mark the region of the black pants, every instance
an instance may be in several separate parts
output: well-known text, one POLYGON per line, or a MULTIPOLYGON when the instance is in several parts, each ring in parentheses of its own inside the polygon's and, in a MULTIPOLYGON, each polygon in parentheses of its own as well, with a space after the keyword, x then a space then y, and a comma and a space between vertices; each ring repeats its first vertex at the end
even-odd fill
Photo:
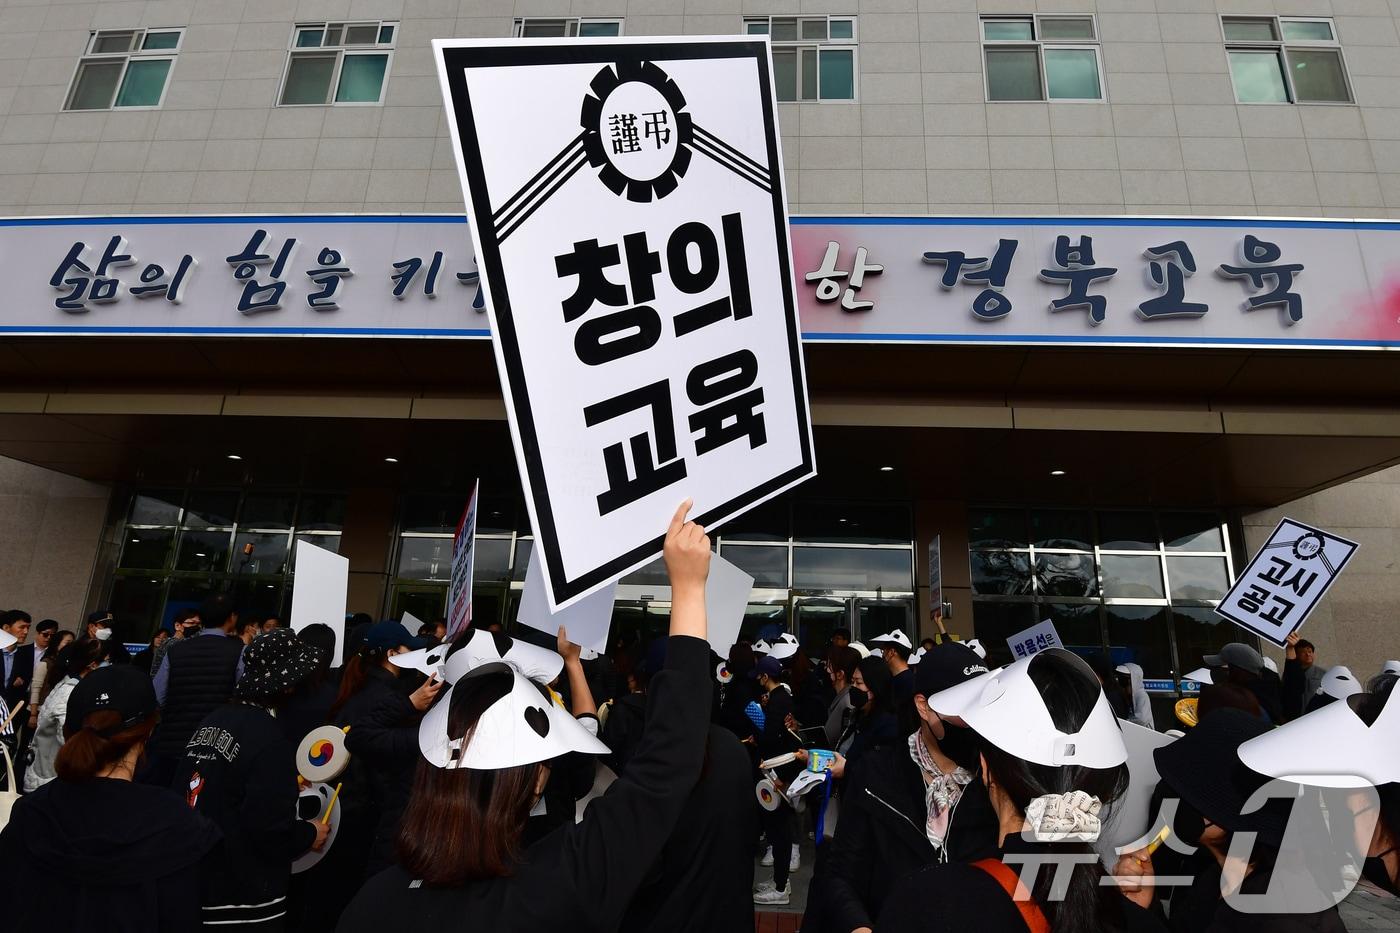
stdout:
POLYGON ((773 811, 762 810, 762 820, 768 843, 772 846, 773 860, 773 884, 779 891, 787 885, 793 840, 793 811, 785 804, 781 804, 773 811))

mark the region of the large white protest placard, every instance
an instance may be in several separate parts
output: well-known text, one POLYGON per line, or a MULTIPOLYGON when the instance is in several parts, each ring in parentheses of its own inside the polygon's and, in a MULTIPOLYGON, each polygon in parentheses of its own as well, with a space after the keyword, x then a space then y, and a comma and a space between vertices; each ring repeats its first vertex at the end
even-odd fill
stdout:
POLYGON ((754 578, 717 554, 712 556, 706 586, 707 639, 715 653, 722 657, 727 657, 732 646, 738 639, 746 613, 754 578))
POLYGON ((478 480, 454 535, 450 581, 448 593, 448 621, 445 641, 452 641, 470 623, 471 613, 478 500, 480 485, 478 480))
POLYGON ((311 544, 303 540, 296 543, 290 623, 293 630, 298 632, 307 626, 316 623, 327 624, 334 632, 337 639, 332 658, 339 659, 343 643, 348 587, 349 559, 311 544))
POLYGON ((565 628, 570 641, 582 647, 602 654, 606 651, 617 587, 615 581, 558 611, 552 609, 546 593, 547 585, 539 561, 532 552, 517 613, 517 622, 556 638, 560 626, 565 628))
POLYGON ((1358 543, 1284 517, 1215 610, 1219 615, 1281 647, 1285 645, 1287 636, 1300 627, 1358 548, 1358 543))
POLYGON ((481 273, 517 460, 552 607, 566 606, 658 556, 674 506, 688 495, 696 502, 690 517, 711 529, 815 474, 767 37, 513 41, 437 40, 434 45, 481 273))
POLYGON ((1129 784, 1126 792, 1117 800, 1107 806, 1103 815, 1104 827, 1095 848, 1110 866, 1116 862, 1118 847, 1140 848, 1153 831, 1159 828, 1154 822, 1158 815, 1151 811, 1151 798, 1160 780, 1153 752, 1173 741, 1172 737, 1125 720, 1119 720, 1128 757, 1129 784))
POLYGON ((1019 660, 1033 655, 1049 648, 1064 648, 1052 620, 1046 619, 1036 625, 1008 637, 1008 644, 1015 659, 1019 660))

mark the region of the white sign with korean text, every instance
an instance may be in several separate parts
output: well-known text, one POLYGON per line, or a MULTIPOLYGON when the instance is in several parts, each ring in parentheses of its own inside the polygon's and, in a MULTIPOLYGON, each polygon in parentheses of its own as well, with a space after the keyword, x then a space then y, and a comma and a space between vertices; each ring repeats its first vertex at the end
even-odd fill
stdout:
POLYGON ((1281 647, 1285 645, 1287 636, 1299 628, 1359 547, 1358 543, 1284 517, 1215 610, 1219 615, 1281 647))
POLYGON ((562 608, 656 558, 676 503, 692 497, 692 518, 711 529, 815 474, 767 37, 687 37, 680 39, 557 41, 438 40, 434 43, 488 308, 514 445, 552 607, 562 608))
POLYGON ((343 643, 348 590, 349 560, 333 552, 299 540, 296 544, 290 624, 293 630, 298 632, 309 625, 319 622, 328 626, 335 632, 336 644, 331 657, 339 658, 343 643))
POLYGON ((1033 655, 1049 648, 1060 648, 1064 647, 1051 620, 1047 619, 1013 635, 1007 641, 1014 659, 1019 660, 1033 655))
MULTIPOLYGON (((855 216, 790 217, 790 236, 802 334, 805 342, 1188 347, 1400 349, 1400 316, 1394 311, 1393 284, 1400 276, 1400 222, 1390 220, 1108 217, 855 216)), ((0 333, 11 335, 93 335, 489 339, 485 302, 465 218, 456 214, 277 215, 0 217, 0 269, 8 300, 0 305, 0 333)))
POLYGON ((454 537, 450 581, 448 593, 448 621, 445 641, 451 641, 461 632, 465 630, 471 619, 477 515, 480 484, 479 479, 474 485, 472 494, 457 527, 454 537))

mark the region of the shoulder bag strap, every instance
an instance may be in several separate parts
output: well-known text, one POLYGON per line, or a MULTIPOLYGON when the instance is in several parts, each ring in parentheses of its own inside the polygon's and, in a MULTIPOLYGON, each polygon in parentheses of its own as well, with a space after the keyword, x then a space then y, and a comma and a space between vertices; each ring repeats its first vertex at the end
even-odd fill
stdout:
POLYGON ((1021 882, 1018 874, 1001 860, 988 858, 971 863, 977 868, 985 872, 993 878, 1013 901, 1030 933, 1051 933, 1050 924, 1039 907, 1021 882))

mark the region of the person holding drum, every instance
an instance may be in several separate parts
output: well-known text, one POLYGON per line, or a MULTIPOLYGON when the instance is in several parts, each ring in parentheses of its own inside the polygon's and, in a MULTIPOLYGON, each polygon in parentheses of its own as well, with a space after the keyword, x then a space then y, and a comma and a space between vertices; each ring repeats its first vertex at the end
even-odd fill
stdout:
POLYGON ((286 927, 287 895, 293 858, 324 846, 330 829, 326 822, 298 819, 298 779, 293 763, 294 748, 274 719, 274 711, 318 665, 315 649, 299 640, 290 629, 281 628, 256 637, 243 654, 244 673, 235 688, 233 700, 206 716, 195 730, 176 769, 174 788, 193 810, 211 819, 224 833, 225 843, 207 858, 201 873, 202 923, 222 931, 255 930, 259 933, 280 933, 286 927))

